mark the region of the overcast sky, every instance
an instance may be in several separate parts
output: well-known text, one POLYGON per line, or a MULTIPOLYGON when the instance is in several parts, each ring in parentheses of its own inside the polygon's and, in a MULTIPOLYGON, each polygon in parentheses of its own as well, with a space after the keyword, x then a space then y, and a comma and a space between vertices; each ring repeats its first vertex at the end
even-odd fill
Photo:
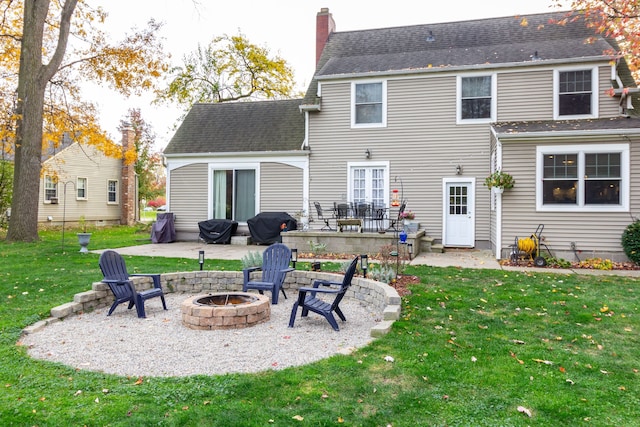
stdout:
MULTIPOLYGON (((268 48, 272 54, 277 53, 292 66, 299 90, 304 90, 312 77, 315 66, 315 19, 321 8, 328 7, 333 16, 337 31, 345 31, 518 15, 554 11, 550 7, 552 0, 459 0, 455 1, 411 0, 384 1, 380 0, 238 0, 221 1, 216 0, 92 0, 91 5, 101 5, 109 14, 107 21, 108 31, 117 39, 134 27, 143 27, 150 17, 164 23, 162 30, 165 48, 171 53, 173 65, 181 65, 184 55, 195 50, 198 44, 206 45, 215 37, 225 34, 232 35, 242 32, 251 43, 268 48)), ((121 140, 117 128, 129 108, 140 108, 143 118, 154 129, 158 149, 163 149, 174 134, 173 128, 181 114, 181 106, 163 107, 150 105, 151 97, 134 97, 126 99, 106 90, 92 88, 88 93, 99 106, 102 127, 117 141, 121 140)))

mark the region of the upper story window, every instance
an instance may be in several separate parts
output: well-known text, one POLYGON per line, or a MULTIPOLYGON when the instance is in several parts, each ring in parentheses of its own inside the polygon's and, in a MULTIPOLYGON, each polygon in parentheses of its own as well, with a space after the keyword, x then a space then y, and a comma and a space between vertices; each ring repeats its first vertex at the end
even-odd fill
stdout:
POLYGON ((51 202, 53 198, 55 203, 57 201, 58 195, 57 183, 57 179, 53 176, 45 175, 44 178, 44 198, 45 202, 51 202))
POLYGON ((558 211, 574 210, 581 211, 627 211, 629 204, 629 147, 625 144, 616 144, 612 145, 538 147, 538 178, 537 198, 539 210, 558 211))
POLYGON ((458 122, 472 121, 476 122, 480 121, 485 122, 495 121, 496 101, 496 94, 495 75, 476 75, 472 76, 459 76, 457 84, 458 97, 457 114, 458 122))
POLYGON ((116 180, 108 180, 107 187, 107 203, 110 204, 117 204, 118 202, 118 181, 116 180))
POLYGON ((555 92, 554 115, 556 119, 573 118, 584 118, 597 117, 597 68, 590 68, 586 69, 558 70, 555 73, 555 92))
POLYGON ((78 177, 77 180, 76 188, 77 196, 76 196, 78 200, 86 200, 87 198, 87 178, 82 178, 78 177))
POLYGON ((364 83, 352 83, 352 127, 379 127, 386 126, 386 82, 368 82, 364 83))

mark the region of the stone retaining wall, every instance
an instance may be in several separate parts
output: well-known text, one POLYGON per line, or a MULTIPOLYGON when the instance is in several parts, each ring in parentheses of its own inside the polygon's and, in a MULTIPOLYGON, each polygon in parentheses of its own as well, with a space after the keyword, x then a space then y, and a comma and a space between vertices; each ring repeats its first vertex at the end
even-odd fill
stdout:
MULTIPOLYGON (((375 337, 383 335, 389 331, 393 321, 400 317, 401 299, 396 290, 387 284, 360 277, 353 277, 352 284, 344 297, 360 301, 372 312, 380 314, 380 321, 371 330, 371 336, 375 337)), ((165 293, 177 292, 181 293, 220 292, 242 291, 243 277, 242 271, 194 271, 188 272, 165 273, 161 275, 161 283, 165 293)), ((94 282, 91 290, 75 294, 73 301, 53 308, 51 312, 51 317, 31 325, 24 330, 25 333, 32 333, 53 322, 74 314, 93 310, 102 307, 109 307, 114 301, 113 296, 107 285, 101 282, 94 282)), ((342 276, 331 273, 296 270, 288 273, 283 287, 290 298, 296 298, 298 287, 311 286, 316 279, 342 281, 342 276)), ((147 277, 132 277, 132 281, 138 291, 151 288, 152 280, 147 277)))

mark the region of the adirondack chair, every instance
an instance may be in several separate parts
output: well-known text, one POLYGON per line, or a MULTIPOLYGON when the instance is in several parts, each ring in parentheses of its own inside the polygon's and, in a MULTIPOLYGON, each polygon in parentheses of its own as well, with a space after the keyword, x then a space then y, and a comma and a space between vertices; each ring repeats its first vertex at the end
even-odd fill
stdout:
POLYGON ((304 287, 300 288, 297 302, 294 303, 290 318, 289 327, 294 327, 294 324, 298 308, 302 308, 302 312, 301 317, 307 317, 309 310, 325 317, 335 331, 339 331, 339 327, 333 314, 335 312, 342 321, 346 321, 345 317, 339 306, 339 305, 345 294, 351 284, 357 265, 358 257, 356 256, 349 266, 342 282, 335 282, 323 280, 316 280, 311 287, 304 287), (334 295, 333 301, 329 302, 317 297, 318 294, 334 295), (321 285, 329 289, 320 288, 321 285))
POLYGON ((261 295, 266 290, 271 291, 272 295, 272 304, 278 304, 278 298, 281 290, 286 300, 287 297, 283 287, 284 280, 287 273, 296 269, 288 267, 291 259, 291 250, 285 245, 281 243, 274 243, 265 249, 263 253, 263 263, 261 267, 252 267, 243 269, 243 292, 247 292, 250 289, 257 289, 261 295), (255 271, 262 271, 262 275, 260 280, 251 280, 251 273, 255 271))
POLYGON ((148 299, 160 296, 164 310, 167 310, 164 294, 161 287, 159 274, 128 274, 124 258, 118 252, 111 250, 107 250, 102 253, 99 259, 99 265, 104 277, 102 281, 108 285, 114 295, 115 299, 107 315, 111 315, 115 308, 120 304, 128 302, 128 309, 131 309, 135 304, 138 318, 146 318, 144 303, 148 299), (137 292, 130 278, 134 276, 152 277, 154 287, 151 289, 137 292))

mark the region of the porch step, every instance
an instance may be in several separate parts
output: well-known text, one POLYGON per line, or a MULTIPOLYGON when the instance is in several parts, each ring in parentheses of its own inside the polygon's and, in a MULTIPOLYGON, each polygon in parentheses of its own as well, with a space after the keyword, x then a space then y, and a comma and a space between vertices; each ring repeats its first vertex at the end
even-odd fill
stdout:
POLYGON ((443 245, 434 243, 435 240, 432 236, 425 235, 420 238, 420 252, 433 253, 443 253, 443 245))
POLYGON ((242 245, 246 246, 251 244, 251 236, 241 235, 235 235, 231 236, 231 242, 229 242, 233 245, 242 245))

